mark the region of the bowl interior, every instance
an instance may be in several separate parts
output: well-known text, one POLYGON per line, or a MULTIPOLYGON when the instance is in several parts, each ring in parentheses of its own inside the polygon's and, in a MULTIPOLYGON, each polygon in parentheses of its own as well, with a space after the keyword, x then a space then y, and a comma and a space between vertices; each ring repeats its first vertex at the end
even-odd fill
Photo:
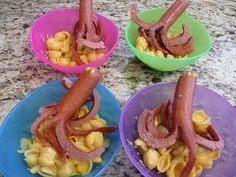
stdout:
MULTIPOLYGON (((194 110, 202 109, 212 118, 212 122, 215 127, 222 137, 225 143, 225 148, 224 148, 220 158, 214 162, 213 168, 210 170, 205 170, 201 176, 205 177, 210 176, 233 176, 236 172, 234 165, 236 156, 235 152, 236 144, 235 128, 236 124, 236 118, 235 120, 236 111, 224 98, 212 91, 206 88, 201 86, 197 86, 196 91, 194 105, 194 110)), ((158 174, 157 170, 149 170, 144 166, 142 162, 142 157, 138 153, 137 149, 133 147, 133 143, 138 136, 137 127, 137 118, 140 114, 145 108, 153 108, 157 105, 168 99, 173 99, 175 88, 175 83, 164 83, 162 84, 158 84, 144 88, 131 97, 128 101, 123 109, 121 116, 119 125, 120 133, 121 138, 124 149, 129 158, 138 170, 146 177, 160 177, 165 175, 158 174)))
POLYGON ((68 73, 80 73, 88 66, 92 67, 97 67, 103 64, 109 57, 116 47, 118 43, 119 37, 119 30, 113 22, 107 18, 101 15, 97 14, 96 15, 101 21, 104 27, 104 31, 106 35, 105 44, 109 49, 109 51, 99 59, 88 64, 72 67, 59 66, 50 62, 47 55, 47 48, 45 42, 47 38, 53 36, 57 32, 63 31, 67 31, 71 33, 73 30, 74 24, 78 21, 79 17, 79 9, 76 8, 72 9, 63 8, 65 9, 59 9, 50 11, 43 15, 38 18, 34 23, 31 28, 30 35, 30 44, 33 51, 38 58, 42 61, 56 69, 68 73))
MULTIPOLYGON (((126 32, 126 40, 129 46, 136 56, 142 61, 151 67, 155 69, 166 70, 164 69, 170 70, 182 67, 192 63, 197 59, 207 54, 211 48, 212 44, 211 38, 206 28, 198 21, 186 13, 184 13, 174 24, 171 28, 169 32, 178 33, 182 32, 182 24, 187 24, 194 39, 193 44, 194 50, 188 57, 179 59, 172 59, 159 57, 150 55, 135 48, 135 45, 138 34, 137 30, 138 26, 132 21, 127 25, 126 32), (161 66, 161 64, 164 65, 165 66, 161 66)), ((163 14, 167 10, 164 8, 152 8, 154 9, 149 9, 139 13, 139 17, 144 21, 152 23, 158 21, 163 14)))
MULTIPOLYGON (((52 103, 59 101, 62 96, 67 92, 60 83, 60 81, 54 81, 38 88, 17 104, 13 110, 9 114, 3 124, 0 130, 0 155, 1 159, 0 164, 0 169, 5 177, 28 176, 26 177, 40 176, 31 174, 27 169, 28 167, 26 163, 23 159, 23 154, 19 154, 17 151, 20 147, 20 140, 25 137, 28 138, 32 137, 30 130, 31 126, 35 119, 39 116, 38 111, 40 107, 52 103)), ((113 125, 118 126, 119 119, 120 113, 120 107, 118 103, 115 98, 109 90, 99 83, 96 88, 99 93, 101 97, 101 106, 99 111, 99 115, 107 121, 108 125, 113 125)), ((85 177, 90 177, 99 176, 109 165, 111 163, 120 147, 120 143, 119 132, 117 131, 113 133, 109 133, 106 135, 110 141, 110 145, 102 155, 103 161, 100 165, 94 165, 92 170, 90 174, 85 177)))

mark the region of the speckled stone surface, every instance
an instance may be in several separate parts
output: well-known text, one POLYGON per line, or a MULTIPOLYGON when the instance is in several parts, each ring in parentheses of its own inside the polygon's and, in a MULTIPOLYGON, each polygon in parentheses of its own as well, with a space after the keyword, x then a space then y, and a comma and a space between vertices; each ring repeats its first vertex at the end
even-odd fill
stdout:
MULTIPOLYGON (((134 1, 97 0, 94 5, 98 12, 114 20, 120 28, 122 32, 121 38, 119 46, 108 62, 107 62, 99 69, 104 77, 103 83, 115 94, 122 106, 132 93, 134 93, 144 86, 163 81, 175 80, 185 70, 191 70, 198 74, 199 77, 198 82, 214 90, 223 96, 234 106, 236 105, 236 26, 235 22, 236 16, 236 0, 192 0, 188 12, 207 26, 214 40, 214 44, 210 54, 199 60, 194 64, 180 71, 176 72, 163 73, 150 69, 135 58, 128 58, 125 53, 127 47, 124 38, 124 28, 129 19, 129 5, 134 1)), ((56 71, 39 61, 33 54, 29 46, 28 37, 28 32, 33 21, 40 15, 49 10, 61 7, 75 7, 78 1, 68 0, 34 0, 28 1, 20 0, 16 1, 10 0, 1 0, 0 3, 0 89, 0 123, 17 102, 34 89, 48 81, 61 78, 64 74, 56 71)), ((102 176, 106 177, 110 176, 125 177, 141 176, 138 172, 132 165, 122 149, 121 149, 116 158, 109 168, 104 172, 102 176)), ((163 6, 167 6, 174 1, 138 0, 137 3, 140 10, 150 7, 163 6)))

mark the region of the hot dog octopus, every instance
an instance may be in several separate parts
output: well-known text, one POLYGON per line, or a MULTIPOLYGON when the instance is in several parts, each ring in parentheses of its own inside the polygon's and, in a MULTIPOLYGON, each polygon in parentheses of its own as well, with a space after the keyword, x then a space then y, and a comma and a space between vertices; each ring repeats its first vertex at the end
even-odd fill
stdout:
POLYGON ((62 158, 62 159, 66 160, 67 155, 79 160, 90 160, 100 155, 104 152, 104 147, 97 148, 89 152, 85 152, 81 151, 70 141, 69 136, 74 135, 80 135, 84 136, 90 133, 95 131, 106 132, 112 132, 116 130, 116 128, 111 126, 97 128, 89 130, 78 130, 75 128, 83 123, 88 121, 92 119, 97 113, 99 109, 100 103, 100 98, 99 94, 95 89, 95 88, 101 77, 101 75, 96 68, 87 68, 74 83, 67 79, 63 79, 62 84, 69 90, 65 95, 58 103, 49 105, 40 110, 40 115, 33 124, 31 128, 33 133, 36 137, 44 146, 48 146, 53 148, 62 158), (93 105, 89 113, 78 119, 77 112, 87 101, 93 101, 93 105), (44 132, 40 131, 40 127, 43 123, 44 127, 44 132))
POLYGON ((72 35, 72 42, 71 46, 72 54, 74 59, 77 64, 83 64, 83 61, 81 60, 79 55, 77 51, 77 44, 80 44, 89 47, 89 48, 99 50, 106 51, 106 48, 104 42, 106 36, 105 36, 104 32, 103 25, 100 19, 98 19, 94 12, 93 7, 93 1, 91 0, 80 0, 80 8, 79 19, 74 26, 73 32, 72 35))
POLYGON ((167 37, 167 34, 170 28, 186 9, 189 5, 190 1, 188 0, 176 0, 174 4, 168 9, 158 22, 152 24, 142 21, 137 15, 137 10, 136 5, 132 5, 131 8, 131 17, 135 23, 139 26, 138 30, 139 34, 145 38, 148 42, 151 47, 157 50, 161 51, 165 54, 171 54, 179 56, 184 56, 193 52, 193 48, 192 46, 193 38, 190 33, 189 29, 187 25, 182 26, 183 30, 182 34, 176 37, 171 39, 167 37))
POLYGON ((207 132, 204 136, 196 133, 193 128, 192 115, 192 111, 195 89, 197 79, 196 75, 190 72, 188 72, 181 75, 177 83, 174 98, 172 105, 169 101, 164 103, 160 106, 155 107, 153 110, 146 109, 139 115, 138 120, 138 129, 139 137, 149 146, 157 149, 162 148, 166 148, 172 146, 178 139, 182 139, 185 143, 189 151, 188 154, 188 161, 184 168, 182 172, 181 177, 188 177, 191 171, 194 166, 196 160, 196 156, 197 146, 198 145, 210 150, 219 150, 223 148, 224 144, 222 139, 215 129, 211 123, 207 128, 207 132), (158 129, 154 125, 154 120, 157 115, 159 115, 161 119, 163 125, 169 130, 169 134, 164 134, 158 129))

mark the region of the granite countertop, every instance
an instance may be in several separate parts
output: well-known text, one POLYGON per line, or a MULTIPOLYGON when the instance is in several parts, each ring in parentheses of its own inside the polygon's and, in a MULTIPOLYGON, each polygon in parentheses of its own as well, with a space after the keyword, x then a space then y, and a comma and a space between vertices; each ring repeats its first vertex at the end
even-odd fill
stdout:
MULTIPOLYGON (((112 19, 120 28, 122 32, 119 46, 111 58, 99 69, 104 76, 103 83, 114 93, 122 106, 130 96, 144 86, 163 81, 175 80, 185 70, 191 70, 198 74, 199 78, 199 83, 212 89, 223 96, 234 106, 236 106, 236 27, 235 21, 236 15, 236 0, 192 0, 188 12, 207 26, 214 41, 213 47, 210 54, 197 61, 196 63, 179 71, 175 72, 162 73, 151 69, 142 63, 134 57, 128 58, 125 53, 127 47, 124 38, 124 28, 129 19, 129 5, 135 1, 118 0, 95 0, 95 7, 98 12, 112 19)), ((33 0, 29 1, 21 0, 16 1, 12 0, 0 0, 0 81, 1 85, 0 94, 0 125, 11 108, 26 95, 39 86, 51 80, 62 78, 65 74, 56 71, 39 61, 33 54, 29 46, 28 37, 28 32, 33 21, 41 14, 49 10, 61 7, 75 7, 78 1, 72 0, 33 0)), ((108 169, 101 175, 105 177, 112 176, 120 177, 137 176, 141 176, 138 172, 132 165, 121 148, 116 158, 108 169)), ((138 2, 139 11, 148 7, 168 6, 172 1, 139 0, 138 2)))

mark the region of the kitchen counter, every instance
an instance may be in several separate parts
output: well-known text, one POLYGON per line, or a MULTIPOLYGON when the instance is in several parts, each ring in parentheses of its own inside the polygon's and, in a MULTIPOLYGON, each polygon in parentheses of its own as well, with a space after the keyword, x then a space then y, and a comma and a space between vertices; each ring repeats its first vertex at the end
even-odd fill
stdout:
MULTIPOLYGON (((236 26, 235 22, 236 14, 236 0, 192 0, 187 12, 192 15, 206 25, 213 39, 213 47, 209 54, 190 66, 176 72, 168 72, 164 73, 153 70, 146 66, 134 57, 130 57, 124 38, 124 30, 125 26, 129 20, 129 5, 135 1, 115 0, 95 0, 94 5, 98 12, 112 19, 121 28, 121 39, 118 47, 111 57, 100 69, 103 76, 103 83, 115 94, 121 105, 134 93, 145 86, 164 81, 176 80, 181 73, 186 70, 194 71, 199 76, 198 83, 212 89, 223 96, 234 106, 236 106, 236 26)), ((0 0, 0 83, 1 87, 0 92, 0 124, 8 113, 14 106, 18 102, 25 96, 33 90, 46 82, 69 75, 58 72, 38 60, 31 51, 29 46, 28 33, 32 22, 39 16, 49 10, 62 7, 74 7, 78 5, 76 0, 33 0, 29 1, 21 0, 16 1, 12 0, 0 0)), ((104 177, 114 176, 118 177, 141 176, 128 159, 122 148, 113 162, 102 175, 104 177)), ((138 0, 137 3, 140 11, 148 7, 168 6, 172 1, 138 0)))

